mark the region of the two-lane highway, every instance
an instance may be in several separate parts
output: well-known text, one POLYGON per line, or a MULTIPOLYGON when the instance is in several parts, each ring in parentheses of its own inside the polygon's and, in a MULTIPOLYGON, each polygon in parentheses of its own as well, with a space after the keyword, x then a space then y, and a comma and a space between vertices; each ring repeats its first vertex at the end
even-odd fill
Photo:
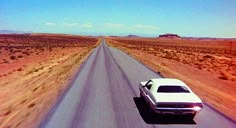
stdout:
POLYGON ((114 48, 107 46, 104 40, 102 40, 101 45, 96 48, 85 63, 81 68, 74 80, 70 86, 61 97, 58 102, 53 108, 42 123, 39 126, 43 128, 119 128, 135 128, 158 127, 167 127, 180 128, 184 127, 217 128, 236 128, 235 124, 207 106, 195 117, 194 121, 184 121, 176 119, 161 120, 151 116, 147 112, 145 104, 139 98, 138 82, 146 80, 151 78, 160 77, 160 76, 124 53, 114 48))

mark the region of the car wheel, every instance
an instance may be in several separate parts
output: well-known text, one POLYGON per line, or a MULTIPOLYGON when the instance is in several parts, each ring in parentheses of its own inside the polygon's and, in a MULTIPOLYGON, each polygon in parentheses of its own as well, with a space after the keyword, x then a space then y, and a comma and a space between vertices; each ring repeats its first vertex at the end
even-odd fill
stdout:
POLYGON ((162 119, 160 118, 164 116, 163 115, 159 113, 155 113, 155 117, 159 119, 162 119))
POLYGON ((144 98, 141 93, 140 91, 140 98, 143 102, 144 98))
POLYGON ((153 113, 153 111, 149 106, 148 111, 148 113, 153 113))
POLYGON ((152 109, 148 106, 148 114, 150 117, 154 117, 155 115, 152 109))
POLYGON ((195 114, 188 114, 190 115, 186 115, 186 118, 189 120, 193 120, 195 116, 195 114))

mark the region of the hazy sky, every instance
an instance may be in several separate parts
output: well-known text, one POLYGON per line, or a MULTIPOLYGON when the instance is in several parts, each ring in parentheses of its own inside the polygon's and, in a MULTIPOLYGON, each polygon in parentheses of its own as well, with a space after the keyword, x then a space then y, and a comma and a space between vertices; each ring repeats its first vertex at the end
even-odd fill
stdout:
POLYGON ((154 36, 166 33, 175 33, 184 36, 216 37, 236 37, 236 0, 0 0, 0 29, 9 30, 21 30, 37 32, 71 33, 78 34, 91 34, 120 35, 135 34, 147 36, 154 36))

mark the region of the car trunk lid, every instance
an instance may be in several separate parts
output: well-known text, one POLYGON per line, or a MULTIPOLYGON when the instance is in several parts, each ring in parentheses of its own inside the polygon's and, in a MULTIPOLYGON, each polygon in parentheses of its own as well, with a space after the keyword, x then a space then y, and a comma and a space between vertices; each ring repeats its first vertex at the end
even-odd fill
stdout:
POLYGON ((198 103, 202 101, 194 94, 192 93, 157 93, 155 94, 154 95, 154 96, 157 101, 157 102, 166 103, 171 103, 169 102, 173 103, 171 102, 176 103, 198 103))

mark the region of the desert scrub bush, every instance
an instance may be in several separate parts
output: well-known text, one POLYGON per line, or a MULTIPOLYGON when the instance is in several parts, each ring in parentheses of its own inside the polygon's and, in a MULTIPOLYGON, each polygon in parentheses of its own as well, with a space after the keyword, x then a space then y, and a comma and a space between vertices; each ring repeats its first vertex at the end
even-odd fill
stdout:
POLYGON ((35 72, 38 72, 39 70, 43 70, 44 67, 39 67, 41 68, 34 68, 27 73, 27 74, 31 74, 35 72))
POLYGON ((15 51, 12 49, 8 50, 12 53, 15 51))
POLYGON ((229 78, 227 74, 221 71, 220 70, 220 75, 222 75, 217 78, 224 80, 228 80, 229 78))
POLYGON ((18 71, 23 71, 23 68, 21 67, 16 70, 18 71))
POLYGON ((213 56, 209 55, 204 55, 203 57, 204 59, 208 59, 215 58, 213 56))
POLYGON ((21 52, 21 51, 22 50, 18 49, 14 51, 14 53, 21 52))
POLYGON ((23 52, 22 53, 29 56, 31 54, 27 51, 25 51, 23 52))
POLYGON ((16 60, 17 59, 15 55, 11 55, 13 56, 10 56, 11 61, 12 60, 16 60))
POLYGON ((51 47, 49 47, 49 52, 52 52, 53 50, 53 48, 51 47))
POLYGON ((10 62, 6 59, 3 59, 3 63, 8 63, 10 62))
POLYGON ((23 58, 23 56, 22 55, 18 55, 17 58, 23 58))

